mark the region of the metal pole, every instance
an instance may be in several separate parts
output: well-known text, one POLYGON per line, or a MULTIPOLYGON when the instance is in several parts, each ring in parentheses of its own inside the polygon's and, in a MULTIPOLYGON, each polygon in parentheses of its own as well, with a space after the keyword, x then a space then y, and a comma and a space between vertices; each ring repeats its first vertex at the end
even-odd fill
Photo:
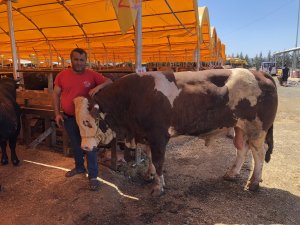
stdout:
POLYGON ((169 47, 169 65, 171 68, 172 64, 172 49, 170 41, 170 37, 168 34, 167 38, 169 47))
POLYGON ((92 57, 91 53, 91 49, 90 42, 88 38, 86 38, 86 39, 88 46, 88 60, 89 68, 92 68, 91 57, 92 57))
POLYGON ((12 4, 11 0, 8 0, 7 3, 8 22, 9 28, 10 40, 11 44, 11 48, 13 63, 13 73, 14 79, 16 79, 20 78, 19 73, 16 71, 18 70, 17 55, 16 45, 14 31, 13 17, 12 12, 12 4))
POLYGON ((36 63, 38 68, 39 68, 39 63, 40 65, 39 60, 38 54, 34 47, 32 47, 35 54, 36 63))
MULTIPOLYGON (((196 26, 197 42, 196 46, 197 50, 197 62, 196 71, 199 71, 200 67, 200 59, 201 61, 200 54, 201 56, 200 48, 200 44, 203 44, 201 43, 200 42, 200 29, 199 18, 198 5, 198 1, 196 0, 194 0, 195 17, 196 22, 196 26)), ((204 41, 202 40, 201 40, 202 42, 204 41)))
MULTIPOLYGON (((298 36, 299 26, 299 22, 300 6, 300 0, 299 0, 298 7, 297 25, 296 33, 296 37, 295 48, 297 48, 298 44, 298 36)), ((296 69, 297 65, 297 56, 296 51, 293 51, 292 64, 292 70, 296 69)))
POLYGON ((138 4, 138 8, 137 13, 135 31, 135 36, 136 50, 135 48, 136 54, 136 58, 135 67, 136 71, 140 71, 142 68, 142 1, 140 0, 138 4))
POLYGON ((50 42, 47 41, 47 42, 49 49, 49 53, 50 57, 49 60, 50 68, 52 71, 53 67, 52 56, 52 51, 50 42))
POLYGON ((1 63, 2 66, 2 70, 4 66, 4 55, 1 55, 2 65, 1 63))
POLYGON ((104 49, 105 55, 106 67, 108 67, 108 55, 106 47, 104 43, 102 43, 104 49))
POLYGON ((299 20, 300 6, 300 0, 299 1, 298 12, 297 25, 296 40, 295 48, 296 47, 298 46, 298 36, 299 24, 299 20))

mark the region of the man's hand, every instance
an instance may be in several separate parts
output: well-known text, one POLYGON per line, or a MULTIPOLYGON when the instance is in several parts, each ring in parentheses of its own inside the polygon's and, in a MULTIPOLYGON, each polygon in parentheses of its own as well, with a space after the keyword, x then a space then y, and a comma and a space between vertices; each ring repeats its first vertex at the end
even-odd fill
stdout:
POLYGON ((97 86, 89 91, 89 95, 92 97, 100 90, 106 86, 112 83, 112 80, 111 80, 107 78, 105 82, 97 86))
POLYGON ((100 86, 98 86, 94 88, 89 91, 89 95, 92 97, 98 92, 100 88, 98 87, 100 86))
POLYGON ((64 120, 62 115, 60 114, 59 114, 55 116, 55 120, 58 127, 61 128, 63 125, 64 120))

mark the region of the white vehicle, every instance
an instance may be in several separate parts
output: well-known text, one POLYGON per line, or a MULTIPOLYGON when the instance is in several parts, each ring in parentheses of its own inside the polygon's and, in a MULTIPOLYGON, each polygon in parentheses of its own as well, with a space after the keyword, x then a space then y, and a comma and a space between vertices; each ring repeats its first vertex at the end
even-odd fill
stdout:
POLYGON ((264 72, 268 73, 273 76, 277 75, 276 74, 276 63, 274 62, 262 62, 260 70, 264 72))

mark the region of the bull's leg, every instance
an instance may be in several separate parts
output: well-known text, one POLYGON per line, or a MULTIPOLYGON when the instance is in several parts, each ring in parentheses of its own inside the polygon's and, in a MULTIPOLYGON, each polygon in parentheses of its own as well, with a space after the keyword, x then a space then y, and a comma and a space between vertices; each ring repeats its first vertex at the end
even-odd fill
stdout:
POLYGON ((145 152, 149 161, 149 163, 147 171, 144 177, 145 180, 150 181, 154 180, 155 179, 156 171, 155 166, 153 164, 152 160, 151 149, 149 145, 146 145, 145 152))
POLYGON ((163 170, 163 166, 165 155, 165 148, 155 148, 154 151, 152 149, 153 164, 156 170, 156 173, 154 177, 154 185, 152 189, 151 194, 153 196, 160 196, 164 191, 165 182, 164 181, 163 170))
POLYGON ((235 145, 236 149, 236 158, 234 163, 230 170, 226 172, 225 176, 224 174, 224 179, 232 181, 236 179, 240 173, 241 168, 245 161, 249 148, 246 142, 246 138, 245 138, 243 130, 237 127, 235 127, 234 145, 235 145))
POLYGON ((163 166, 165 159, 165 154, 167 142, 166 140, 160 140, 154 143, 150 143, 151 152, 152 156, 153 164, 156 170, 156 173, 154 177, 154 184, 151 193, 152 196, 159 196, 164 192, 164 188, 165 184, 163 173, 163 166))
POLYGON ((1 141, 0 144, 2 152, 1 160, 1 164, 3 165, 7 165, 8 163, 8 158, 6 150, 6 141, 1 141))
POLYGON ((15 137, 11 137, 9 140, 9 144, 11 151, 11 160, 14 166, 15 164, 15 166, 19 165, 19 161, 20 162, 17 156, 16 152, 16 148, 17 136, 13 136, 15 137))
POLYGON ((253 191, 257 191, 259 188, 259 184, 262 180, 262 172, 265 155, 264 141, 266 136, 265 132, 261 132, 261 133, 258 139, 254 140, 252 140, 249 142, 252 153, 254 160, 254 169, 248 185, 249 190, 253 191))

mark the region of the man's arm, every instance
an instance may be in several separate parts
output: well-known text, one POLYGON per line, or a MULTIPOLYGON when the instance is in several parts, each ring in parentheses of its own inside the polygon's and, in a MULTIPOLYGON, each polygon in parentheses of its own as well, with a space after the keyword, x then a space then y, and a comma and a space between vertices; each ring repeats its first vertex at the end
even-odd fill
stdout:
POLYGON ((112 83, 112 80, 108 78, 107 78, 105 82, 99 85, 98 85, 94 88, 89 91, 89 95, 92 97, 100 90, 106 86, 112 83))
POLYGON ((56 125, 57 123, 58 127, 61 127, 63 122, 63 118, 61 114, 60 113, 60 104, 61 88, 59 86, 55 85, 52 96, 54 112, 55 113, 55 117, 56 125))

